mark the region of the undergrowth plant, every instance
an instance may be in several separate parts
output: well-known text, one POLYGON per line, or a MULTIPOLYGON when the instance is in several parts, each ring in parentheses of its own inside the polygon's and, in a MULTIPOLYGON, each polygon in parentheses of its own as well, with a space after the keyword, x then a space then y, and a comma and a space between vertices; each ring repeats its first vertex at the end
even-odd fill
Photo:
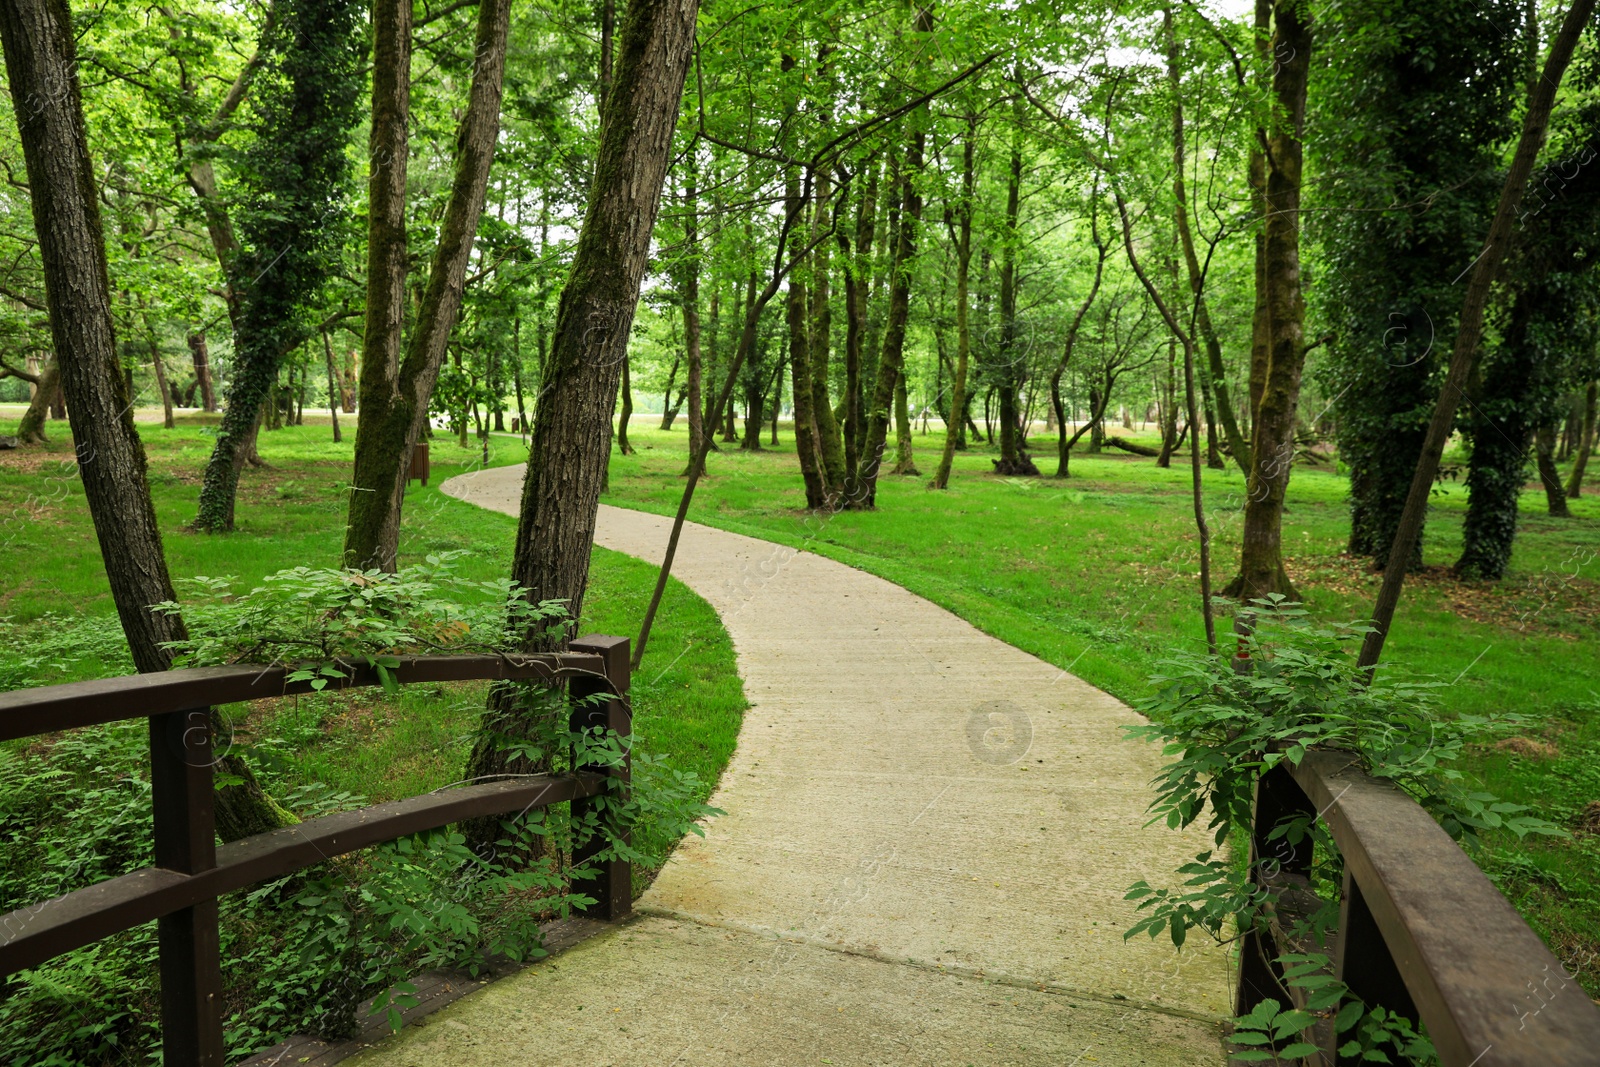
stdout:
MULTIPOLYGON (((1276 597, 1254 602, 1252 632, 1240 639, 1249 670, 1214 656, 1186 655, 1170 660, 1138 707, 1151 721, 1127 729, 1132 737, 1159 742, 1170 759, 1153 781, 1152 821, 1180 830, 1200 822, 1217 845, 1178 870, 1185 880, 1176 888, 1156 888, 1141 879, 1126 894, 1142 915, 1123 936, 1168 934, 1178 948, 1195 929, 1225 944, 1268 924, 1273 858, 1262 858, 1259 871, 1221 851, 1229 841, 1249 841, 1257 781, 1276 766, 1297 766, 1310 749, 1345 752, 1371 776, 1390 782, 1426 808, 1452 837, 1470 848, 1481 831, 1504 828, 1517 835, 1564 833, 1557 826, 1472 785, 1455 765, 1465 749, 1519 725, 1520 717, 1450 714, 1440 706, 1438 682, 1395 679, 1381 671, 1370 682, 1353 655, 1368 627, 1357 625, 1312 626, 1301 608, 1276 597)), ((1431 1043, 1404 1018, 1362 1003, 1332 975, 1327 954, 1309 953, 1278 957, 1287 984, 1306 992, 1305 1011, 1269 999, 1235 1022, 1236 1061, 1294 1060, 1317 1050, 1297 1037, 1320 1018, 1330 1019, 1341 1038, 1340 1055, 1358 1061, 1436 1063, 1431 1043)), ((1313 816, 1294 816, 1271 828, 1269 838, 1313 856, 1309 882, 1324 903, 1288 934, 1323 944, 1338 922, 1342 858, 1326 828, 1313 816)))

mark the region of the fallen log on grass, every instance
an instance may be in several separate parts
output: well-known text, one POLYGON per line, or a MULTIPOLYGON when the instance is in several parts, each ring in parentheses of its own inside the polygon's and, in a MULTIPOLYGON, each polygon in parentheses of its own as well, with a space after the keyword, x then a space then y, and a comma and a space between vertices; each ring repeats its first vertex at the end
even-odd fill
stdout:
POLYGON ((1121 436, 1110 436, 1105 439, 1104 444, 1111 447, 1115 447, 1137 455, 1155 457, 1161 455, 1158 449, 1138 444, 1121 436))

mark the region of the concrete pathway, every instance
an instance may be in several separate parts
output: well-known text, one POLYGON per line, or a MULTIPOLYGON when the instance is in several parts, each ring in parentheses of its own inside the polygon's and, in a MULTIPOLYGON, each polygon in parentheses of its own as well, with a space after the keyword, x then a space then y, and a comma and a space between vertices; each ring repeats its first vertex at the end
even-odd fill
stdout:
MULTIPOLYGON (((637 907, 644 917, 476 993, 360 1057, 362 1067, 449 1067, 472 1064, 1221 1064, 1218 1020, 1228 1009, 1230 981, 1223 952, 1196 944, 1177 957, 1168 942, 1121 938, 1133 914, 1123 894, 1140 877, 1159 883, 1206 845, 1199 836, 1142 828, 1159 752, 1123 739, 1121 727, 1139 718, 1122 703, 891 583, 815 555, 690 523, 680 544, 673 574, 716 607, 733 639, 750 707, 735 752, 712 803, 728 812, 680 846, 637 907)), ((596 544, 659 563, 671 520, 602 506, 596 544)), ((444 483, 444 493, 515 515, 522 467, 478 471, 444 483)), ((652 646, 645 670, 665 668, 677 650, 652 646)))

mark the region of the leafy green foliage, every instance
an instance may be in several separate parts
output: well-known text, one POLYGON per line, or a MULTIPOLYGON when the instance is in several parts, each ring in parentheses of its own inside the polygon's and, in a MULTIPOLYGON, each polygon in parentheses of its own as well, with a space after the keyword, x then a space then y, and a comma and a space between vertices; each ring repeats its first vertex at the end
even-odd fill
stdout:
POLYGON ((388 688, 394 684, 389 673, 402 653, 511 652, 523 649, 534 634, 565 633, 571 620, 561 602, 530 603, 513 582, 464 580, 451 565, 461 551, 427 555, 425 562, 391 572, 299 567, 273 574, 247 592, 235 593, 233 578, 196 577, 179 581, 190 595, 184 603, 164 602, 155 610, 183 615, 190 637, 172 645, 180 665, 208 665, 240 662, 292 664, 291 681, 309 681, 315 691, 347 678, 355 665, 374 667, 388 688))
MULTIPOLYGON (((1138 704, 1151 723, 1128 728, 1131 736, 1156 741, 1171 758, 1154 781, 1153 821, 1179 830, 1200 822, 1220 845, 1251 832, 1255 789, 1264 773, 1300 764, 1309 750, 1346 752, 1371 776, 1389 781, 1422 804, 1452 837, 1471 845, 1482 831, 1502 829, 1517 835, 1563 833, 1558 826, 1468 784, 1456 764, 1468 743, 1482 741, 1520 722, 1517 716, 1446 715, 1437 704, 1437 683, 1378 678, 1368 685, 1352 654, 1366 626, 1312 626, 1303 609, 1275 597, 1257 601, 1252 633, 1240 642, 1251 669, 1241 672, 1225 659, 1195 655, 1177 658, 1153 682, 1156 691, 1138 704)), ((1179 888, 1156 888, 1139 881, 1126 895, 1143 915, 1123 936, 1168 934, 1180 948, 1193 928, 1224 942, 1235 931, 1267 928, 1273 894, 1268 885, 1279 861, 1264 856, 1256 872, 1207 851, 1179 869, 1186 879, 1179 888)), ((1335 1012, 1338 1032, 1354 1030, 1348 1055, 1386 1063, 1385 1046, 1412 1063, 1430 1062, 1431 1048, 1402 1018, 1362 1004, 1328 972, 1325 955, 1279 956, 1286 983, 1307 992, 1306 1009, 1286 1009, 1268 1000, 1237 1021, 1240 1045, 1266 1047, 1303 1031, 1318 1018, 1335 1012)), ((1267 837, 1312 858, 1310 885, 1321 892, 1324 903, 1288 934, 1323 942, 1337 923, 1341 859, 1334 841, 1315 816, 1293 816, 1272 827, 1267 837)), ((1302 1042, 1274 1050, 1250 1047, 1235 1056, 1241 1060, 1294 1059, 1302 1042)))

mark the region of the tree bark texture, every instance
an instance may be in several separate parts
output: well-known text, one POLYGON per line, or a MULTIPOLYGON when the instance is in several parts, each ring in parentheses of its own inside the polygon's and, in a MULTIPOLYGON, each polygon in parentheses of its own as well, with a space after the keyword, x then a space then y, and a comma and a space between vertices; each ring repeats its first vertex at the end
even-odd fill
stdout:
POLYGON ((931 484, 934 489, 947 489, 967 402, 967 382, 970 359, 970 315, 969 310, 971 247, 975 169, 976 119, 969 117, 963 145, 960 198, 953 212, 955 224, 953 237, 956 265, 956 281, 955 288, 957 351, 943 451, 931 484))
POLYGON ((202 410, 209 413, 217 411, 214 384, 210 368, 208 342, 204 332, 195 332, 188 335, 187 342, 189 348, 198 386, 202 397, 202 410))
MULTIPOLYGON (((808 509, 814 510, 828 506, 829 496, 818 438, 810 357, 807 314, 809 309, 806 286, 799 272, 790 275, 785 304, 788 350, 792 380, 794 433, 808 509)), ((785 181, 785 210, 788 218, 797 219, 803 209, 801 185, 796 167, 790 166, 785 181)), ((792 58, 784 56, 785 68, 794 66, 792 58)), ((746 448, 752 440, 759 447, 759 434, 747 440, 746 448)))
POLYGON ((574 618, 581 617, 610 420, 655 220, 692 45, 698 6, 696 0, 633 0, 628 7, 620 36, 616 76, 605 105, 595 177, 567 283, 561 297, 543 399, 535 412, 512 577, 528 589, 532 601, 563 600, 574 618))
POLYGON ((1306 96, 1313 36, 1305 0, 1281 0, 1276 9, 1274 54, 1283 57, 1274 66, 1273 91, 1280 113, 1268 142, 1266 202, 1266 279, 1268 287, 1269 357, 1256 417, 1242 536, 1240 574, 1225 588, 1226 595, 1249 600, 1275 594, 1298 598, 1282 560, 1281 537, 1283 505, 1295 455, 1296 414, 1305 355, 1303 328, 1305 305, 1302 289, 1299 246, 1301 183, 1306 96))
POLYGON ((52 339, 76 449, 79 474, 105 563, 112 595, 138 671, 166 670, 171 656, 160 644, 184 636, 179 618, 150 611, 152 604, 175 599, 147 481, 145 453, 133 423, 131 402, 117 352, 103 232, 76 71, 75 39, 66 0, 12 0, 0 6, 0 20, 10 91, 21 136, 44 275, 52 339))
POLYGON ((484 202, 499 129, 511 0, 480 0, 473 72, 468 106, 458 133, 454 177, 423 296, 402 360, 400 356, 406 277, 405 203, 411 11, 406 0, 383 0, 377 34, 371 157, 367 324, 362 357, 360 411, 344 554, 346 566, 396 570, 403 500, 413 452, 427 420, 428 406, 460 311, 466 272, 484 202))

